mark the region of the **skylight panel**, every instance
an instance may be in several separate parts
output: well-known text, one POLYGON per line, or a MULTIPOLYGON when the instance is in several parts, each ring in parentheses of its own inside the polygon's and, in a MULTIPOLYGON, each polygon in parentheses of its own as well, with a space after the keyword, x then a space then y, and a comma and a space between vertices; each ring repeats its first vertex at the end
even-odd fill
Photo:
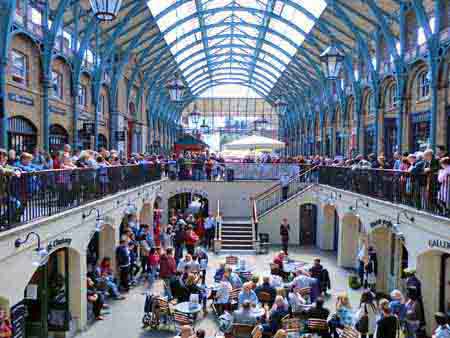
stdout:
POLYGON ((207 10, 210 9, 220 8, 225 6, 229 1, 230 0, 211 0, 207 1, 204 1, 203 4, 203 8, 207 10))
POLYGON ((271 46, 266 43, 263 43, 262 48, 265 51, 279 59, 285 64, 287 64, 290 62, 290 58, 285 55, 285 54, 271 46))
POLYGON ((300 45, 304 39, 304 37, 301 31, 295 29, 284 22, 280 20, 273 18, 272 18, 269 25, 269 28, 280 33, 281 34, 287 37, 295 43, 295 44, 300 45))
POLYGON ((226 18, 230 16, 232 14, 231 9, 228 11, 224 11, 208 15, 204 18, 206 24, 212 25, 213 24, 224 22, 226 18))
POLYGON ((175 3, 178 0, 168 0, 164 1, 156 0, 149 0, 147 3, 147 5, 151 12, 153 16, 154 18, 164 10, 175 3))
POLYGON ((281 73, 278 67, 276 67, 270 62, 266 60, 263 61, 267 61, 269 64, 273 65, 273 67, 271 67, 264 62, 260 61, 257 61, 257 64, 260 68, 265 69, 269 69, 271 73, 278 77, 282 74, 281 73))

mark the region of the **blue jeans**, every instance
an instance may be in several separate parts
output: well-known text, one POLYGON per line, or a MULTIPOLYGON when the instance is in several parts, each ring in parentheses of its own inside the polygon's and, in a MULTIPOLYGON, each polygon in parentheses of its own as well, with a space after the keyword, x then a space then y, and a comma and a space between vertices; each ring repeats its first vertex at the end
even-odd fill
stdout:
POLYGON ((157 273, 157 267, 155 266, 149 266, 148 269, 148 277, 149 287, 150 289, 156 279, 157 273))
POLYGON ((112 297, 116 298, 120 297, 120 293, 117 284, 112 280, 113 279, 109 277, 107 278, 106 279, 106 285, 108 289, 108 291, 111 295, 112 297))

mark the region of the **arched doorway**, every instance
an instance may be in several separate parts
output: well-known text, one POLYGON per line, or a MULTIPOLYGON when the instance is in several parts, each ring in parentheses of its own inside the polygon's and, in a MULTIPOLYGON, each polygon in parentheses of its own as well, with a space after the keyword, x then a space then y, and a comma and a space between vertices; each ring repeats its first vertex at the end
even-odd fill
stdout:
POLYGON ((69 137, 67 131, 61 126, 57 124, 54 124, 50 126, 49 144, 50 152, 56 152, 62 150, 63 150, 65 144, 68 144, 69 140, 69 137))
POLYGON ((317 221, 317 206, 313 204, 304 204, 300 206, 300 225, 299 229, 300 233, 299 236, 299 241, 301 245, 316 245, 317 221))
POLYGON ((74 250, 67 247, 63 247, 56 250, 50 254, 47 262, 36 270, 25 289, 24 294, 24 304, 27 309, 27 315, 25 323, 25 337, 45 337, 49 336, 49 332, 62 332, 69 331, 72 316, 77 316, 75 303, 77 304, 77 289, 79 294, 81 287, 81 279, 79 255, 74 250))
POLYGON ((23 117, 12 117, 8 119, 8 149, 13 149, 18 153, 27 152, 31 153, 37 144, 37 129, 32 122, 27 119, 23 117))
POLYGON ((333 242, 333 251, 336 252, 338 251, 339 243, 339 217, 336 208, 334 210, 334 223, 333 242))
POLYGON ((191 206, 191 202, 195 200, 199 201, 201 204, 201 206, 197 213, 204 217, 208 217, 209 204, 207 198, 201 195, 188 192, 180 193, 169 198, 168 203, 168 215, 170 219, 174 209, 176 213, 179 210, 185 214, 190 212, 189 207, 191 206))
POLYGON ((105 148, 103 149, 108 149, 108 142, 106 136, 102 134, 98 134, 98 149, 105 148))
POLYGON ((363 244, 361 238, 360 231, 361 227, 361 223, 359 218, 353 214, 346 214, 343 218, 342 223, 340 227, 338 254, 338 265, 343 267, 350 268, 355 268, 357 260, 357 255, 363 244))

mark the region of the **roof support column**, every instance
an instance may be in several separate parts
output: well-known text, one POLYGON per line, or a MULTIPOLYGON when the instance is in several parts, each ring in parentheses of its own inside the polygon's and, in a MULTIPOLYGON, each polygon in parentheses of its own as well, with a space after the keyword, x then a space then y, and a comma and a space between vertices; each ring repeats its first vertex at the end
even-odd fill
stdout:
POLYGON ((6 106, 7 99, 6 90, 6 75, 8 63, 8 57, 11 37, 10 33, 16 7, 16 0, 0 0, 0 52, 1 50, 0 59, 0 147, 7 149, 8 145, 8 114, 6 106))

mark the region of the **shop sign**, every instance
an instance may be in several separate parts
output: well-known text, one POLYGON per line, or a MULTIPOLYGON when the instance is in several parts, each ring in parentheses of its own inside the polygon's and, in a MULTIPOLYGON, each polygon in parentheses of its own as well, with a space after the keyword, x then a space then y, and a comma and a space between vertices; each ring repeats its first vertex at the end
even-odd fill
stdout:
POLYGON ((450 241, 440 240, 437 239, 433 240, 429 240, 429 244, 428 242, 430 248, 439 248, 443 249, 450 250, 450 241))
POLYGON ((34 102, 33 98, 20 95, 13 93, 9 93, 8 96, 9 100, 12 101, 22 104, 30 106, 34 106, 34 102))
POLYGON ((48 243, 47 248, 47 252, 49 252, 60 246, 66 245, 70 245, 72 241, 72 239, 68 238, 63 238, 61 239, 57 239, 52 241, 48 243))
POLYGON ((373 229, 377 227, 383 226, 389 229, 393 228, 393 223, 389 220, 380 219, 370 223, 370 228, 373 229))
POLYGON ((184 193, 190 193, 194 195, 198 195, 206 198, 208 195, 209 194, 205 191, 204 191, 197 189, 186 187, 182 187, 184 188, 177 188, 176 191, 177 194, 184 193))
POLYGON ((18 338, 25 337, 25 319, 27 312, 26 306, 25 305, 23 301, 22 301, 11 307, 10 312, 11 322, 12 328, 13 338, 18 338))
POLYGON ((65 110, 60 108, 56 106, 50 105, 49 108, 50 112, 53 113, 61 115, 65 115, 66 113, 66 111, 65 110))

